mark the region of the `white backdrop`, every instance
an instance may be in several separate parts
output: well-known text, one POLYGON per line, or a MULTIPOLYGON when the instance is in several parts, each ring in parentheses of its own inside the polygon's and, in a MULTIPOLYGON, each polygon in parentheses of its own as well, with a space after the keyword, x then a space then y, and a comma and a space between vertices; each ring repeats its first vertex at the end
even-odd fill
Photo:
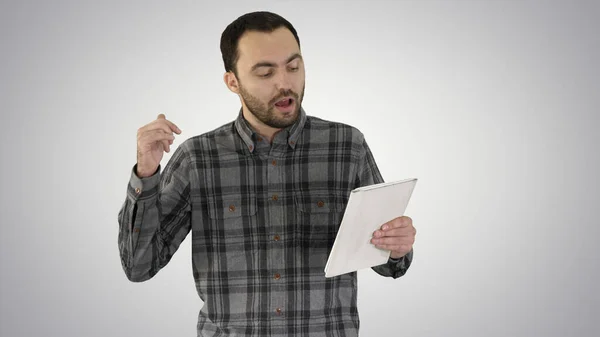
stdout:
POLYGON ((385 179, 420 178, 407 211, 418 230, 413 265, 405 276, 396 280, 384 278, 369 270, 359 271, 359 307, 362 336, 596 336, 600 335, 599 245, 599 182, 600 4, 592 1, 291 1, 202 3, 198 1, 11 1, 0 4, 0 111, 2 117, 0 195, 0 336, 195 336, 197 314, 202 304, 195 291, 191 269, 191 249, 189 236, 169 264, 155 278, 143 283, 130 283, 122 271, 117 248, 117 213, 123 201, 135 153, 137 129, 163 112, 183 129, 175 144, 235 119, 240 100, 225 88, 219 42, 224 27, 245 12, 268 9, 286 17, 298 30, 307 71, 304 107, 309 114, 354 125, 365 134, 385 179))

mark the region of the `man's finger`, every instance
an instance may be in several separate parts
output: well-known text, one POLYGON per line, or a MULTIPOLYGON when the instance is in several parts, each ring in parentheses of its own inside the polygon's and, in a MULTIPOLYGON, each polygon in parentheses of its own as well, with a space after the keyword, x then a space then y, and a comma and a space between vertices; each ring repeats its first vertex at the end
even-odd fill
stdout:
POLYGON ((163 146, 163 150, 168 153, 170 152, 170 146, 168 140, 163 140, 162 142, 163 146))
POLYGON ((178 126, 177 126, 172 122, 168 120, 165 120, 173 132, 178 133, 176 134, 181 134, 181 131, 178 126))
POLYGON ((384 244, 380 245, 375 245, 379 248, 385 250, 395 251, 399 251, 401 250, 403 246, 401 245, 389 245, 384 244))
POLYGON ((161 120, 167 123, 168 127, 169 127, 171 132, 174 132, 180 135, 181 131, 178 126, 177 126, 172 122, 166 119, 165 115, 161 113, 161 114, 158 115, 157 120, 161 120))
POLYGON ((410 230, 408 227, 403 227, 401 228, 395 228, 384 231, 379 230, 374 232, 374 237, 404 237, 404 236, 408 237, 416 235, 415 231, 410 230))
POLYGON ((150 131, 144 133, 139 140, 142 143, 153 143, 157 141, 169 140, 173 140, 174 138, 173 134, 163 132, 160 128, 156 130, 150 131))
POLYGON ((381 226, 381 229, 385 231, 385 230, 389 230, 395 228, 409 227, 412 223, 412 219, 404 216, 403 217, 399 217, 387 222, 381 226))
POLYGON ((156 130, 161 130, 165 133, 168 134, 172 134, 173 130, 167 125, 166 120, 160 119, 158 119, 151 123, 145 126, 140 129, 143 133, 156 130))
POLYGON ((376 245, 398 245, 411 244, 415 241, 408 237, 386 237, 382 238, 373 238, 370 242, 376 245))

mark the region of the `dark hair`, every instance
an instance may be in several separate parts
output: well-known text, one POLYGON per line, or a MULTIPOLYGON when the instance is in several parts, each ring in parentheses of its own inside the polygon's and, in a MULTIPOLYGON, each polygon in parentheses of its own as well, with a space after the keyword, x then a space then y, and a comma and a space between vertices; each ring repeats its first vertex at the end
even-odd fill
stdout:
POLYGON ((240 37, 247 31, 272 32, 278 28, 284 27, 291 31, 300 47, 300 42, 296 31, 292 24, 281 16, 271 12, 263 11, 258 11, 245 14, 239 17, 225 28, 221 36, 220 47, 224 64, 225 71, 231 71, 237 76, 236 67, 239 57, 238 44, 240 37))

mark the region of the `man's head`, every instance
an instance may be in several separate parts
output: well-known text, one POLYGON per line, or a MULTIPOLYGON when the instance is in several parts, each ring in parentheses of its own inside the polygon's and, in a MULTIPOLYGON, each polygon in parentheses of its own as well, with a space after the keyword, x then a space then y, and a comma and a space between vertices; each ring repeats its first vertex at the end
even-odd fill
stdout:
POLYGON ((271 128, 278 129, 286 127, 294 123, 298 117, 304 93, 305 77, 304 65, 300 50, 299 38, 293 26, 284 18, 276 14, 268 12, 254 12, 243 15, 227 26, 221 37, 221 50, 226 72, 224 76, 225 83, 231 91, 239 95, 244 109, 249 112, 254 121, 271 128))

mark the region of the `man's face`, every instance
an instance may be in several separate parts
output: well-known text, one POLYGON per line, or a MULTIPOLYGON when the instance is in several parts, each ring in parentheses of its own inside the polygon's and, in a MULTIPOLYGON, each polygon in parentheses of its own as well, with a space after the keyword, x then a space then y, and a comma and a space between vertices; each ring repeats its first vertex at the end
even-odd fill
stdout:
POLYGON ((239 91, 242 102, 253 115, 262 123, 273 128, 284 128, 293 124, 298 118, 302 100, 304 95, 305 73, 303 62, 298 45, 292 33, 286 28, 279 28, 270 33, 251 31, 244 34, 240 39, 238 44, 239 58, 236 66, 239 91))

